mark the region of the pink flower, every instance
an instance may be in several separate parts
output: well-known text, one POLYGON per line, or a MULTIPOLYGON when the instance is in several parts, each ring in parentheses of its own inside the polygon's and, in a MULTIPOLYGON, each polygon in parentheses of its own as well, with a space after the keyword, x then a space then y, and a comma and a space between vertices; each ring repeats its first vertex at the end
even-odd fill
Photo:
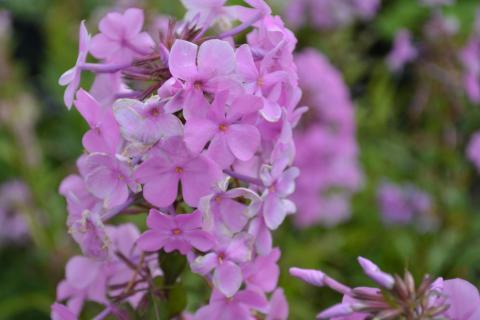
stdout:
POLYGON ((467 156, 472 162, 479 171, 480 171, 480 132, 475 132, 471 137, 467 147, 467 156))
MULTIPOLYGON (((203 96, 202 92, 216 92, 221 88, 228 89, 233 80, 230 79, 231 75, 235 69, 235 62, 234 51, 231 45, 225 41, 215 39, 203 42, 199 47, 194 43, 183 40, 176 40, 171 49, 169 59, 169 68, 173 77, 184 82, 184 93, 188 99, 195 99, 190 103, 185 102, 183 106, 184 110, 184 116, 188 119, 192 113, 197 113, 206 111, 194 107, 195 104, 201 103, 203 96)), ((173 112, 181 109, 182 105, 168 111, 173 112)))
POLYGON ((450 319, 461 320, 472 320, 479 319, 480 313, 480 297, 478 289, 470 283, 462 279, 450 279, 443 282, 443 288, 442 293, 446 295, 447 299, 446 304, 450 306, 444 314, 450 319))
POLYGON ((182 4, 184 5, 187 10, 186 19, 191 20, 197 21, 197 25, 201 27, 209 26, 219 19, 224 19, 228 21, 230 17, 229 8, 224 6, 227 0, 181 0, 182 4))
POLYGON ((192 151, 197 153, 203 150, 204 146, 210 141, 209 150, 209 154, 210 158, 215 159, 223 167, 227 167, 233 162, 235 158, 243 161, 247 161, 251 159, 258 148, 260 143, 260 134, 257 128, 246 119, 249 116, 255 115, 257 111, 261 108, 261 102, 258 98, 248 95, 243 95, 235 99, 230 107, 226 105, 228 96, 228 92, 224 91, 218 94, 208 112, 204 117, 197 117, 193 116, 187 120, 185 127, 185 141, 187 145, 192 151))
POLYGON ((70 109, 72 105, 76 92, 80 84, 81 73, 82 71, 81 67, 86 61, 89 49, 90 43, 90 36, 85 26, 84 20, 80 25, 79 38, 79 50, 77 60, 75 66, 63 73, 59 80, 59 84, 63 86, 67 86, 64 96, 64 102, 68 109, 70 109))
POLYGON ((270 302, 267 315, 266 320, 287 320, 289 311, 288 303, 285 296, 283 289, 279 288, 274 291, 272 296, 270 302))
POLYGON ((167 140, 160 145, 158 153, 145 161, 135 172, 135 176, 140 182, 144 184, 143 190, 143 194, 146 200, 155 205, 162 207, 168 206, 174 202, 177 196, 179 182, 181 182, 184 200, 191 206, 196 207, 200 198, 208 194, 221 175, 220 170, 216 164, 204 155, 191 153, 186 147, 181 137, 174 137, 167 140))
POLYGON ((59 193, 64 196, 67 202, 67 207, 69 214, 69 219, 79 219, 82 213, 86 210, 93 210, 93 209, 99 201, 99 199, 93 196, 86 188, 84 180, 80 176, 76 175, 71 175, 64 178, 59 188, 59 193))
POLYGON ((469 99, 474 103, 480 103, 480 10, 478 10, 475 19, 474 32, 463 49, 459 52, 459 59, 463 66, 464 72, 463 79, 465 90, 469 99))
MULTIPOLYGON (((137 308, 142 299, 146 293, 143 289, 149 288, 146 280, 137 273, 128 265, 117 257, 119 253, 134 263, 140 263, 142 251, 137 247, 137 241, 141 235, 136 225, 129 223, 117 226, 107 226, 107 232, 111 242, 111 246, 115 254, 111 257, 110 261, 106 262, 109 274, 108 282, 109 290, 109 296, 116 296, 121 294, 125 289, 124 285, 133 279, 137 281, 134 287, 137 291, 135 294, 131 295, 126 299, 133 308, 137 308)), ((153 277, 157 276, 161 273, 158 266, 157 260, 157 255, 153 255, 150 261, 147 260, 145 268, 149 270, 153 277)))
POLYGON ((102 220, 98 212, 85 210, 78 219, 69 219, 70 232, 75 240, 80 246, 84 255, 88 257, 92 257, 101 260, 107 259, 110 253, 110 240, 107 234, 102 220))
POLYGON ((193 271, 203 275, 210 273, 214 268, 213 277, 213 282, 216 288, 227 297, 232 297, 239 290, 243 280, 242 271, 240 265, 241 264, 251 259, 251 250, 247 244, 248 238, 241 236, 239 236, 226 243, 223 241, 217 245, 212 252, 198 258, 192 262, 191 267, 193 271))
POLYGON ((259 311, 268 306, 268 303, 264 296, 256 291, 247 289, 247 290, 240 291, 231 297, 226 297, 218 291, 213 291, 210 301, 208 305, 198 310, 194 317, 195 320, 201 320, 205 319, 214 320, 233 320, 246 319, 253 320, 254 318, 251 313, 252 308, 259 311))
POLYGON ((254 217, 257 213, 261 204, 261 199, 256 193, 249 189, 245 188, 236 188, 227 190, 230 179, 226 179, 218 185, 218 190, 211 195, 203 198, 199 204, 199 206, 206 215, 207 224, 212 233, 217 233, 222 234, 226 233, 224 225, 231 234, 242 231, 248 223, 250 218, 254 217), (243 203, 241 199, 247 199, 251 202, 248 205, 243 203))
POLYGON ((269 253, 272 249, 272 242, 273 242, 271 233, 265 222, 264 217, 256 217, 250 222, 248 233, 252 235, 255 239, 255 248, 258 254, 265 255, 269 253))
POLYGON ((65 306, 61 304, 57 303, 54 303, 51 307, 51 319, 54 320, 77 320, 77 316, 65 306))
POLYGON ((100 59, 104 59, 112 63, 129 63, 135 58, 147 55, 153 52, 155 44, 149 34, 141 31, 144 21, 144 15, 142 9, 131 8, 126 10, 123 14, 115 12, 110 13, 100 20, 99 25, 100 34, 95 35, 92 39, 91 48, 90 50, 93 56, 100 59))
POLYGON ((255 62, 249 45, 242 45, 236 52, 237 70, 244 85, 247 92, 259 96, 263 101, 263 106, 261 113, 267 121, 277 122, 281 116, 282 110, 275 98, 277 98, 281 89, 282 83, 290 81, 289 80, 287 71, 274 69, 273 55, 267 55, 260 63, 258 68, 255 62))
MULTIPOLYGON (((383 182, 378 189, 377 194, 377 199, 381 212, 384 223, 389 224, 406 224, 411 223, 415 219, 421 223, 426 224, 431 224, 430 212, 432 207, 430 195, 417 187, 409 184, 397 185, 387 182, 383 182)), ((429 227, 427 225, 423 227, 429 227)))
POLYGON ((21 243, 28 239, 29 233, 29 229, 26 218, 27 214, 26 210, 34 210, 31 197, 30 191, 27 185, 23 182, 19 180, 12 180, 0 184, 0 245, 14 243, 21 243))
POLYGON ((294 203, 286 198, 293 193, 295 189, 295 184, 294 182, 300 173, 298 169, 294 167, 287 168, 288 162, 287 164, 288 159, 282 158, 284 159, 279 159, 273 163, 272 167, 268 167, 264 166, 261 170, 260 176, 266 188, 265 192, 262 196, 264 203, 263 214, 267 227, 272 230, 276 229, 283 221, 288 213, 294 213, 296 210, 294 203))
POLYGON ((79 161, 79 169, 84 179, 88 190, 96 197, 103 200, 105 208, 112 208, 120 205, 126 202, 129 196, 129 189, 137 193, 138 186, 131 177, 131 170, 128 165, 119 160, 115 157, 111 155, 100 153, 92 153, 79 161))
POLYGON ((83 146, 90 152, 98 152, 115 153, 120 142, 120 136, 119 127, 113 116, 112 110, 109 108, 103 108, 96 99, 92 97, 89 93, 82 89, 77 92, 75 103, 75 106, 90 127, 90 130, 85 133, 82 140, 83 146))
MULTIPOLYGON (((135 225, 131 224, 124 224, 114 227, 109 225, 105 229, 105 233, 108 234, 109 244, 112 254, 106 259, 101 259, 78 256, 71 258, 67 264, 66 269, 66 278, 57 286, 57 301, 66 301, 68 307, 75 315, 79 315, 85 301, 92 301, 106 305, 110 302, 107 297, 117 296, 123 292, 125 284, 135 280, 132 289, 140 289, 132 295, 128 296, 126 299, 135 309, 145 293, 142 289, 144 289, 148 287, 144 279, 142 280, 139 274, 131 269, 131 265, 127 265, 124 260, 118 259, 118 254, 123 255, 124 259, 128 259, 132 263, 139 263, 141 252, 136 248, 135 243, 140 234, 135 225)), ((146 268, 149 268, 153 276, 158 275, 158 265, 154 269, 151 262, 148 262, 146 268)))
POLYGON ((94 301, 98 303, 105 304, 107 303, 106 290, 106 285, 107 277, 106 270, 103 263, 90 258, 79 256, 75 256, 70 259, 66 266, 66 278, 57 286, 57 300, 62 301, 66 300, 68 308, 76 315, 79 315, 85 301, 94 301))
POLYGON ((263 256, 259 256, 253 261, 246 264, 242 267, 243 277, 245 282, 249 288, 259 289, 264 292, 271 292, 276 288, 280 271, 277 263, 280 257, 280 251, 278 248, 274 248, 268 255, 263 256))
POLYGON ((157 99, 153 98, 143 102, 132 99, 125 99, 119 100, 113 105, 115 117, 119 124, 124 138, 129 141, 141 143, 147 145, 151 145, 163 138, 182 135, 183 131, 182 125, 179 119, 173 115, 164 112, 163 103, 157 99))
POLYGON ((138 243, 139 247, 145 251, 157 251, 161 249, 170 252, 177 250, 186 255, 194 248, 201 251, 207 251, 213 247, 214 243, 213 237, 207 232, 202 230, 202 216, 201 212, 197 210, 190 214, 184 214, 168 215, 151 208, 147 220, 147 224, 150 229, 140 236, 138 243))
POLYGON ((417 50, 412 43, 410 31, 403 29, 398 31, 395 37, 394 44, 392 50, 389 54, 387 58, 387 63, 389 67, 392 71, 398 72, 408 63, 416 59, 418 54, 417 50))
MULTIPOLYGON (((295 61, 298 68, 299 83, 303 93, 303 98, 302 102, 309 106, 306 120, 300 122, 299 127, 294 133, 294 137, 296 154, 294 164, 300 169, 301 173, 296 182, 296 188, 292 198, 297 206, 297 212, 294 217, 297 225, 305 227, 318 223, 327 226, 333 226, 348 219, 350 215, 350 200, 351 194, 359 189, 362 183, 362 176, 358 161, 358 149, 355 137, 355 111, 349 92, 349 88, 345 83, 340 72, 322 55, 317 50, 307 49, 295 56, 295 61), (335 104, 335 108, 330 107, 335 104)), ((296 113, 302 109, 294 109, 296 113)))

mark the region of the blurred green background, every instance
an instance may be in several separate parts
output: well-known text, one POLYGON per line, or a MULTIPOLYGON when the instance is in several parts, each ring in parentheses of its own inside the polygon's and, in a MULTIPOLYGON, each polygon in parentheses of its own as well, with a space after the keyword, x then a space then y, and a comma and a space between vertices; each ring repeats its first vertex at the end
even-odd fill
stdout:
MULTIPOLYGON (((480 286, 480 180, 475 169, 465 157, 465 148, 471 134, 480 128, 480 108, 467 101, 461 88, 448 84, 448 79, 459 79, 455 52, 464 45, 471 31, 478 0, 459 0, 455 5, 442 9, 445 15, 456 18, 460 31, 454 36, 424 43, 427 47, 418 61, 399 74, 392 74, 385 65, 385 58, 390 49, 395 32, 401 28, 409 28, 417 39, 423 39, 423 28, 432 13, 415 0, 384 0, 378 16, 371 21, 328 31, 321 31, 305 28, 297 31, 299 46, 319 48, 343 74, 356 105, 357 137, 360 147, 360 159, 365 177, 365 186, 353 199, 351 220, 335 228, 312 227, 301 231, 288 222, 275 234, 275 243, 282 248, 282 267, 281 286, 285 288, 290 305, 290 319, 313 319, 316 312, 341 298, 325 289, 316 289, 289 277, 286 271, 292 265, 309 268, 320 268, 341 281, 354 285, 369 283, 356 264, 356 257, 360 255, 370 258, 386 271, 401 273, 407 266, 418 279, 425 273, 447 278, 462 277, 480 286), (438 226, 432 232, 419 232, 415 226, 383 227, 376 201, 376 188, 384 177, 400 182, 413 182, 431 194, 438 226), (441 67, 447 74, 438 75, 429 68, 430 63, 441 67)), ((49 305, 54 301, 56 284, 62 279, 65 260, 80 251, 69 238, 65 224, 66 214, 65 203, 57 192, 61 179, 75 170, 75 160, 82 153, 81 138, 87 126, 76 111, 67 111, 62 102, 63 90, 57 83, 59 76, 74 63, 77 52, 77 34, 80 21, 86 19, 90 30, 96 30, 95 24, 105 11, 118 3, 114 1, 86 0, 0 0, 0 10, 8 10, 11 20, 11 36, 0 45, 0 113, 5 115, 0 118, 0 182, 20 179, 28 185, 31 196, 23 211, 30 227, 31 239, 20 243, 0 243, 0 319, 49 319, 49 305)), ((126 1, 151 11, 181 16, 183 11, 177 0, 151 0, 147 1, 126 1)), ((278 11, 281 1, 270 1, 278 11)), ((92 80, 84 76, 86 86, 92 80)))

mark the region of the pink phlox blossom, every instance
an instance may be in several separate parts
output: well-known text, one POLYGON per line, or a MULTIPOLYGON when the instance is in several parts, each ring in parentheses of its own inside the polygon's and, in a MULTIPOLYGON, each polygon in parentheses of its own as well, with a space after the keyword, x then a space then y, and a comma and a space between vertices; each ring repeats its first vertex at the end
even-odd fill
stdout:
MULTIPOLYGON (((228 42, 222 40, 214 39, 205 41, 199 46, 191 42, 183 40, 176 40, 171 49, 169 59, 169 68, 172 75, 175 79, 181 80, 184 84, 184 88, 182 92, 186 97, 183 107, 184 116, 188 119, 192 113, 197 113, 206 111, 199 108, 194 107, 195 103, 204 99, 203 92, 216 92, 220 89, 227 89, 235 82, 232 77, 235 67, 235 62, 234 51, 232 47, 228 42)), ((176 108, 167 110, 170 112, 175 112, 183 106, 178 106, 176 108)))
POLYGON ((264 202, 263 211, 263 215, 265 222, 269 229, 273 230, 279 227, 285 218, 287 214, 296 212, 296 207, 294 203, 286 198, 295 191, 295 184, 294 182, 300 173, 299 169, 294 167, 287 168, 288 164, 288 159, 284 157, 275 160, 271 166, 262 166, 260 173, 260 177, 265 187, 265 191, 262 195, 264 202))
POLYGON ((273 293, 269 303, 266 320, 288 320, 289 309, 287 300, 284 293, 283 289, 277 288, 273 293))
POLYGON ((101 19, 99 23, 99 29, 101 33, 97 34, 92 38, 90 51, 94 57, 105 60, 111 63, 129 63, 135 58, 145 56, 152 53, 154 48, 155 44, 149 34, 141 31, 144 21, 144 17, 143 10, 135 8, 130 8, 123 13, 111 12, 101 19))
POLYGON ((178 186, 180 182, 182 187, 182 192, 185 202, 191 206, 196 207, 200 198, 210 193, 214 185, 221 177, 221 173, 219 167, 209 158, 202 154, 195 154, 189 151, 185 145, 182 137, 173 137, 164 141, 153 156, 142 163, 136 171, 135 176, 138 181, 143 184, 143 196, 151 203, 160 207, 166 207, 172 204, 175 200, 177 196, 178 186))
POLYGON ((77 93, 74 103, 76 108, 88 124, 91 129, 85 133, 82 139, 82 143, 86 150, 90 152, 96 152, 115 153, 121 141, 119 127, 113 115, 111 108, 102 107, 97 100, 84 90, 80 89, 77 93))
POLYGON ((78 219, 69 219, 69 231, 73 238, 79 245, 83 253, 86 257, 90 257, 102 260, 107 259, 111 253, 110 241, 100 214, 97 210, 93 211, 85 210, 78 219))
POLYGON ((467 156, 470 161, 474 164, 478 171, 479 169, 480 171, 480 132, 475 132, 471 137, 466 150, 467 156))
POLYGON ((212 194, 202 198, 199 204, 199 208, 206 214, 206 222, 208 226, 208 230, 213 233, 220 235, 226 235, 233 236, 233 234, 242 231, 246 227, 250 219, 254 217, 260 209, 261 203, 261 198, 253 191, 247 188, 235 188, 227 190, 230 179, 225 179, 218 184, 216 189, 212 194), (243 199, 249 200, 249 204, 244 203, 243 199))
POLYGON ((161 249, 170 252, 176 250, 185 255, 189 253, 193 248, 205 252, 211 249, 215 245, 215 240, 212 235, 202 229, 203 223, 202 213, 198 210, 188 214, 182 214, 170 215, 151 209, 147 220, 147 224, 149 228, 138 240, 138 244, 141 249, 145 251, 157 251, 161 249))
POLYGON ((257 256, 254 260, 243 265, 242 269, 244 280, 248 287, 260 290, 264 292, 272 292, 276 288, 280 271, 278 264, 277 264, 281 254, 279 248, 274 248, 268 255, 262 256, 257 256))
POLYGON ((85 184, 88 190, 96 197, 103 200, 103 206, 108 209, 118 206, 126 202, 130 194, 130 190, 133 192, 140 192, 140 187, 135 181, 132 176, 132 170, 129 165, 113 155, 102 153, 92 153, 81 158, 78 162, 78 167, 81 174, 85 180, 85 184))
POLYGON ((51 307, 51 319, 54 320, 77 320, 78 318, 69 308, 62 304, 56 303, 54 303, 51 307))
POLYGON ((211 159, 215 159, 223 168, 227 167, 236 159, 243 161, 247 161, 251 159, 260 145, 260 134, 252 119, 261 107, 261 102, 259 98, 249 95, 243 95, 234 99, 231 105, 227 106, 228 92, 223 91, 217 94, 213 102, 206 115, 198 117, 193 116, 187 120, 185 127, 185 141, 187 145, 192 151, 197 153, 203 150, 204 146, 209 142, 208 154, 211 159))
POLYGON ((133 99, 125 99, 117 100, 113 107, 115 118, 120 126, 123 137, 127 140, 132 142, 136 142, 147 145, 152 145, 161 139, 176 136, 183 135, 183 127, 179 119, 173 115, 165 112, 164 107, 164 103, 157 97, 153 97, 144 102, 133 99))
POLYGON ((86 61, 89 50, 90 44, 91 39, 85 26, 84 20, 80 25, 79 38, 79 48, 77 60, 75 66, 63 73, 59 80, 59 84, 63 86, 67 86, 64 96, 64 100, 65 104, 70 110, 71 105, 72 106, 75 95, 80 83, 82 69, 81 68, 86 61))
POLYGON ((209 319, 214 320, 236 320, 240 319, 251 320, 255 319, 250 310, 262 310, 268 306, 268 302, 263 294, 250 289, 246 289, 238 292, 233 297, 226 297, 219 290, 214 290, 211 297, 208 305, 201 308, 197 311, 194 317, 195 320, 209 319))
POLYGON ((241 264, 251 260, 252 256, 252 239, 244 235, 240 234, 232 239, 225 239, 219 242, 215 248, 209 253, 203 256, 198 257, 190 264, 193 271, 202 275, 209 275, 213 270, 213 275, 212 280, 215 287, 220 292, 227 297, 233 297, 242 285, 243 279, 241 264))
POLYGON ((387 63, 390 69, 395 72, 401 71, 406 64, 412 62, 417 58, 418 54, 417 50, 412 42, 411 35, 409 31, 404 28, 396 33, 394 42, 393 47, 387 58, 387 63))

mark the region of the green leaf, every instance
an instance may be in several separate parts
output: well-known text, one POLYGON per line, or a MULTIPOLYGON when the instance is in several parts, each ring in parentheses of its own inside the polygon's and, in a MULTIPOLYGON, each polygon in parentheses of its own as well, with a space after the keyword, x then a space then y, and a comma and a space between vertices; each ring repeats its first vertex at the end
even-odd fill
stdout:
POLYGON ((169 286, 174 284, 180 275, 184 270, 187 264, 186 257, 181 254, 177 251, 171 253, 167 253, 162 250, 159 255, 159 264, 161 268, 164 273, 165 285, 169 286))

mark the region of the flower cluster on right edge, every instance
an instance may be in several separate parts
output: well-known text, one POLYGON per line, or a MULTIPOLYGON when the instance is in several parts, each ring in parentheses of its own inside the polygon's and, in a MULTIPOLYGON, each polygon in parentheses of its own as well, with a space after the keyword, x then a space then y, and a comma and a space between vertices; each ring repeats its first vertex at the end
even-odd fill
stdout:
POLYGON ((355 320, 377 319, 382 320, 395 319, 416 320, 420 319, 429 320, 475 320, 480 319, 480 296, 477 288, 470 283, 462 279, 453 279, 445 280, 441 278, 434 279, 426 274, 418 286, 409 271, 405 271, 403 277, 399 275, 386 273, 371 261, 359 256, 358 261, 365 274, 376 283, 378 287, 359 287, 351 288, 331 278, 321 271, 317 270, 294 268, 290 268, 290 274, 314 286, 327 287, 344 295, 342 302, 334 305, 319 313, 316 319, 355 320))

